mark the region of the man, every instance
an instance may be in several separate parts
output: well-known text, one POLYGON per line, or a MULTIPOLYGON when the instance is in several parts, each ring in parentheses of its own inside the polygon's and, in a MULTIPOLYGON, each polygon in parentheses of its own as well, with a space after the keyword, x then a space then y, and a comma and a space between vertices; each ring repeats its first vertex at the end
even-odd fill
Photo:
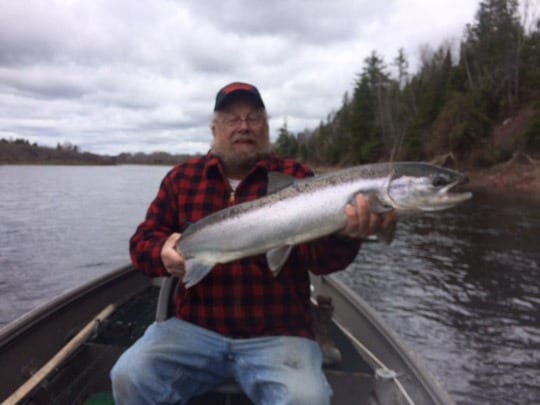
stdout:
MULTIPOLYGON (((348 223, 340 233, 296 246, 278 276, 273 277, 262 255, 218 265, 196 285, 188 289, 181 285, 176 295, 176 317, 150 326, 143 337, 123 354, 111 372, 116 404, 183 403, 233 377, 256 404, 328 404, 331 391, 322 371, 320 349, 313 339, 308 271, 324 274, 343 269, 354 259, 360 246, 360 239, 376 233, 395 222, 395 216, 389 215, 384 218, 369 212, 365 198, 359 195, 354 204, 343 208, 348 223)), ((223 87, 216 96, 212 126, 213 146, 207 155, 176 166, 164 177, 157 196, 148 209, 145 221, 141 223, 130 241, 131 258, 136 268, 149 276, 173 276, 182 278, 185 270, 182 252, 175 249, 183 231, 192 223, 220 209, 265 195, 268 187, 268 172, 277 171, 300 178, 313 175, 308 168, 290 159, 282 159, 271 153, 268 122, 265 106, 259 92, 253 85, 235 82, 223 87)))

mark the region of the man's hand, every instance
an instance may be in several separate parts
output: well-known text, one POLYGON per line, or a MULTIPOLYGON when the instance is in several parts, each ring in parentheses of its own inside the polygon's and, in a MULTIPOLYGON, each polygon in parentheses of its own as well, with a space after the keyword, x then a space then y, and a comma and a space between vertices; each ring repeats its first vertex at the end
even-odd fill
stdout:
POLYGON ((345 228, 338 234, 345 236, 358 239, 365 238, 371 235, 375 235, 380 233, 386 229, 395 226, 397 218, 396 214, 392 211, 386 214, 377 214, 370 212, 366 198, 362 194, 357 194, 355 201, 355 206, 348 204, 345 207, 345 214, 347 218, 347 222, 345 228))
POLYGON ((164 266, 168 273, 181 279, 182 279, 185 273, 185 264, 184 259, 182 255, 176 248, 177 243, 181 236, 181 234, 177 233, 172 233, 162 247, 161 254, 161 258, 164 266))

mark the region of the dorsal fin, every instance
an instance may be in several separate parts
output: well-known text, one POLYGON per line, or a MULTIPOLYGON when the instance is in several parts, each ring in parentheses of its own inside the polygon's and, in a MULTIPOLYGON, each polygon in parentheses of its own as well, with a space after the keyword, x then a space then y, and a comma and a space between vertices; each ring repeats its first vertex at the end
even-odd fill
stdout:
POLYGON ((291 185, 296 181, 295 177, 284 174, 280 172, 273 172, 268 172, 268 181, 267 194, 271 194, 279 191, 291 185))

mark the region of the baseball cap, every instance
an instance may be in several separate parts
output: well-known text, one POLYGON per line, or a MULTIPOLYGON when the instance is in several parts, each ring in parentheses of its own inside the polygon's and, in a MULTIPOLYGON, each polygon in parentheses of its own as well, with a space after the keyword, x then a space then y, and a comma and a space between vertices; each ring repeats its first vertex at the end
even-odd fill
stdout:
POLYGON ((265 108, 263 101, 257 88, 251 84, 240 82, 233 82, 220 89, 216 96, 214 111, 217 111, 222 109, 233 100, 248 98, 252 100, 256 105, 262 108, 265 108))

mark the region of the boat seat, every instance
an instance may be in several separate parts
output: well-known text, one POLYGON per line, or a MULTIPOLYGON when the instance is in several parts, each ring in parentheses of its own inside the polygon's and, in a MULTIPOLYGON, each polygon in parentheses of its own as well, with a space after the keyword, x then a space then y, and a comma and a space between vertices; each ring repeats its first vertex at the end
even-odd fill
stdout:
POLYGON ((176 290, 178 286, 179 279, 176 277, 164 277, 162 280, 157 304, 156 309, 155 322, 162 322, 172 316, 174 309, 174 299, 176 290))

